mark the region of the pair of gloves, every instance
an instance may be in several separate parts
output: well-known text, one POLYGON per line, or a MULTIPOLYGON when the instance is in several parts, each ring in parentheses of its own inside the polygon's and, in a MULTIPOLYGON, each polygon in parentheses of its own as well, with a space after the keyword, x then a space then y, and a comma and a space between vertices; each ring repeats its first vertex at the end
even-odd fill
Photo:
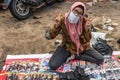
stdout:
POLYGON ((63 73, 59 73, 59 76, 60 80, 90 80, 89 74, 88 76, 85 72, 85 69, 80 67, 81 66, 76 66, 76 69, 73 71, 63 73))

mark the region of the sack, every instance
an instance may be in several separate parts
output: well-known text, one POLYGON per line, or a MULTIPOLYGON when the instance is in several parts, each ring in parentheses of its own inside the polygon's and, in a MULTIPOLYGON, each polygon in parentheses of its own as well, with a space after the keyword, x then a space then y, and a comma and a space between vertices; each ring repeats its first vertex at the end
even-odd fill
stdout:
POLYGON ((105 55, 112 55, 113 51, 112 47, 109 45, 108 45, 106 41, 100 38, 98 38, 96 43, 93 45, 92 46, 94 49, 104 56, 105 55))

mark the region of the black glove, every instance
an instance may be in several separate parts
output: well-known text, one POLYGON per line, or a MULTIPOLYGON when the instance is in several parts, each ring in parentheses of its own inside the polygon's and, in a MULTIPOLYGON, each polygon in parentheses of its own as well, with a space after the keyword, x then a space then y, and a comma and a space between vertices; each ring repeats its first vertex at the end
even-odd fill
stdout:
POLYGON ((90 79, 89 75, 86 74, 84 68, 82 68, 79 66, 77 66, 74 72, 75 77, 78 79, 83 80, 90 80, 90 79))
POLYGON ((47 29, 45 33, 46 40, 47 39, 51 39, 50 34, 50 29, 47 29))
POLYGON ((84 68, 82 68, 78 66, 77 66, 75 70, 76 71, 67 72, 63 73, 59 73, 59 76, 60 80, 90 80, 89 75, 86 74, 84 70, 84 68))

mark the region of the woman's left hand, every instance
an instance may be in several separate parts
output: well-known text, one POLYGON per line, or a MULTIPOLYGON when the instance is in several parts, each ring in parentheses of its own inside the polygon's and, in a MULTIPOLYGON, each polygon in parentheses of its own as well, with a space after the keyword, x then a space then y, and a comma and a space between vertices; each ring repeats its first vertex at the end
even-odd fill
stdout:
POLYGON ((75 59, 75 55, 72 55, 69 57, 68 58, 66 61, 66 63, 68 63, 72 60, 75 59))

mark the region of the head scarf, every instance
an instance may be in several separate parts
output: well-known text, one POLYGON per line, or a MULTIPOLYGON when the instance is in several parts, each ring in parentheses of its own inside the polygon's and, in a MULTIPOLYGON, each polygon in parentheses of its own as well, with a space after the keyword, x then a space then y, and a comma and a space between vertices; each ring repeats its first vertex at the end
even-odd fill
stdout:
POLYGON ((71 7, 71 8, 65 15, 65 24, 69 35, 71 39, 75 44, 77 49, 76 48, 76 53, 79 54, 79 48, 82 52, 83 50, 83 48, 80 42, 79 37, 82 33, 82 25, 83 17, 86 11, 86 6, 81 2, 75 2, 71 7), (72 23, 69 22, 68 17, 70 13, 71 12, 72 12, 75 7, 77 7, 78 6, 82 6, 84 8, 83 13, 83 14, 80 18, 77 25, 77 30, 76 28, 76 24, 72 23))

